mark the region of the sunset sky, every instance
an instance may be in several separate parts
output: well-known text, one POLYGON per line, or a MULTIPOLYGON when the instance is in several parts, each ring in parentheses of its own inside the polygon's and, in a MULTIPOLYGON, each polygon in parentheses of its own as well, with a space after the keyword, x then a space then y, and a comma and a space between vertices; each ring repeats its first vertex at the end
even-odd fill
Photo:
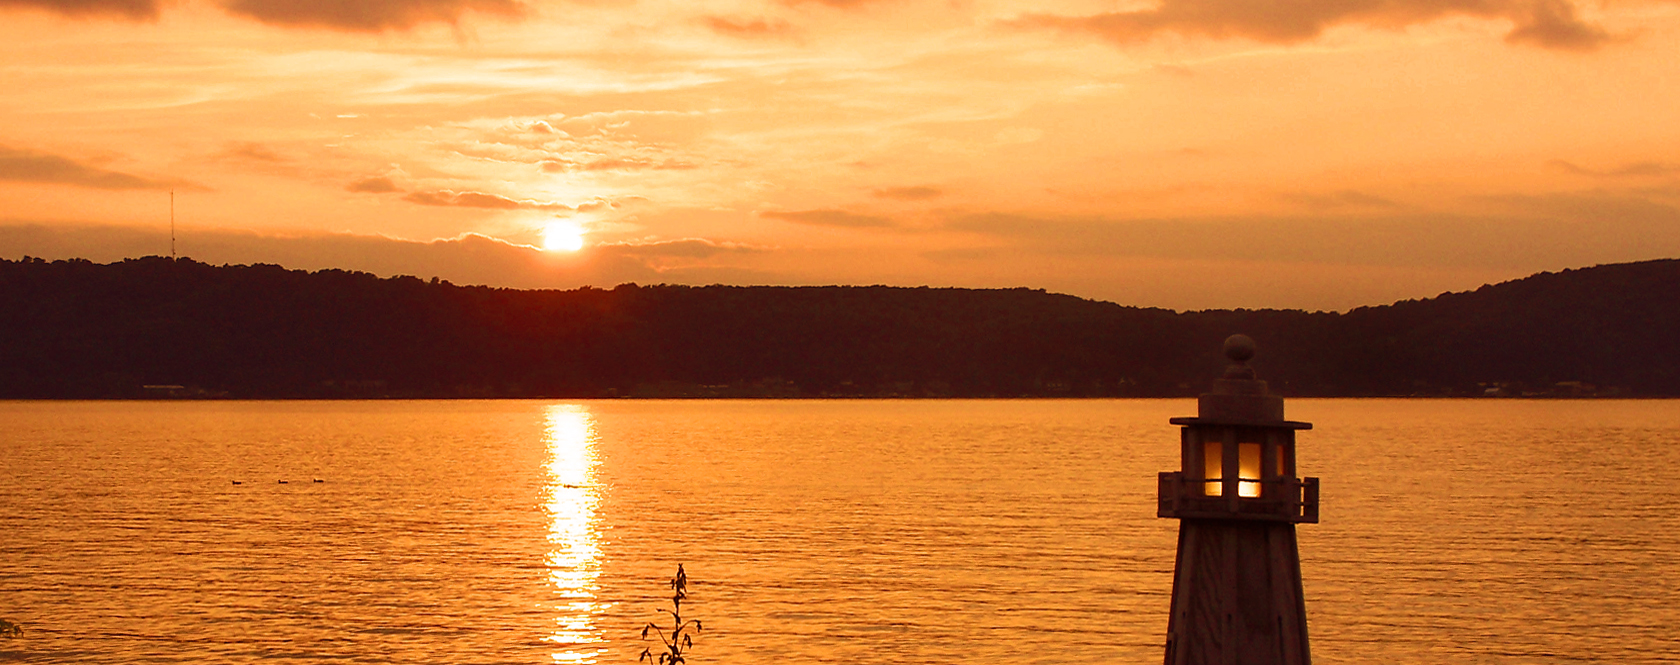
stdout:
POLYGON ((169 253, 170 190, 174 191, 179 254, 206 262, 340 268, 524 288, 638 283, 867 284, 1038 288, 1127 304, 1189 309, 1221 307, 1340 309, 1468 289, 1541 271, 1680 255, 1680 2, 1673 0, 687 0, 0 0, 0 257, 117 259, 169 253))

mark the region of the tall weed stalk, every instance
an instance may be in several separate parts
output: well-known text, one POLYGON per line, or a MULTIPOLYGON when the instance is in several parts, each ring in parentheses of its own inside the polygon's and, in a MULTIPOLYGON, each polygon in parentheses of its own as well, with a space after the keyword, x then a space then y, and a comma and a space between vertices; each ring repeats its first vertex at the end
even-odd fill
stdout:
POLYGON ((658 608, 658 611, 669 614, 672 622, 669 632, 652 622, 645 625, 641 634, 643 640, 647 639, 650 631, 656 632, 666 649, 655 657, 650 648, 645 648, 637 660, 640 662, 645 660, 658 665, 682 665, 686 663, 685 655, 692 647, 692 637, 689 631, 696 633, 702 630, 701 622, 696 619, 684 620, 681 613, 681 602, 686 599, 687 576, 680 563, 676 575, 669 583, 673 592, 671 609, 658 608))

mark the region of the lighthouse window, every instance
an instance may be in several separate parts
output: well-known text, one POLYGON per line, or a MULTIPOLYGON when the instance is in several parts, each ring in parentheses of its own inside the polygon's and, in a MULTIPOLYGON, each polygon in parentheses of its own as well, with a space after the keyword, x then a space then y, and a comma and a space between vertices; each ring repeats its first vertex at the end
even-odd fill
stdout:
POLYGON ((1261 444, 1257 442, 1243 442, 1238 444, 1239 482, 1238 495, 1242 497, 1259 497, 1261 493, 1261 444))
POLYGON ((1209 480, 1205 484, 1204 495, 1209 496, 1221 496, 1222 492, 1223 462, 1222 443, 1218 441, 1204 442, 1203 449, 1204 471, 1204 478, 1209 480))

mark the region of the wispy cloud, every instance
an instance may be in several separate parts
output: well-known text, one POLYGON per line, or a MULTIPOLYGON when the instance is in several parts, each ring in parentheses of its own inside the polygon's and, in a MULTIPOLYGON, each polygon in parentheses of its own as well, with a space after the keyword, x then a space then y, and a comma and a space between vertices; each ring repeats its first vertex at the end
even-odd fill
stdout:
MULTIPOLYGON (((558 203, 527 200, 516 200, 498 195, 469 191, 459 192, 448 190, 416 191, 404 196, 403 200, 421 205, 434 206, 512 210, 524 209, 572 211, 573 207, 558 203)), ((371 182, 369 187, 378 187, 383 183, 371 182)))
POLYGON ((227 11, 275 25, 323 27, 340 30, 372 32, 409 29, 424 23, 456 24, 469 12, 512 18, 525 15, 528 10, 526 5, 516 0, 229 0, 223 5, 227 11))
POLYGON ((941 189, 929 186, 905 186, 903 187, 893 187, 881 188, 872 190, 872 194, 879 198, 904 201, 913 201, 928 200, 941 197, 944 193, 941 189))
POLYGON ((1485 215, 1408 213, 1402 210, 1355 216, 1337 211, 1319 215, 1139 219, 980 214, 949 219, 946 229, 965 232, 992 241, 991 248, 1009 255, 1055 258, 1094 257, 1244 261, 1333 265, 1538 269, 1547 266, 1588 265, 1603 262, 1640 260, 1680 254, 1680 208, 1638 197, 1581 195, 1488 198, 1500 211, 1485 215))
POLYGON ((220 154, 221 157, 272 163, 281 163, 289 161, 288 159, 268 146, 257 142, 241 141, 228 143, 220 154))
POLYGON ((700 238, 685 238, 673 240, 643 241, 633 241, 602 244, 598 246, 600 250, 633 257, 654 257, 707 258, 723 254, 744 254, 765 252, 765 248, 741 243, 721 242, 700 238))
POLYGON ((1594 50, 1613 39, 1607 31, 1583 20, 1571 0, 1301 0, 1281 3, 1252 0, 1164 0, 1154 8, 1076 16, 1067 16, 1041 13, 1024 15, 1010 22, 1016 26, 1059 29, 1094 34, 1117 44, 1135 44, 1167 33, 1217 39, 1242 38, 1264 42, 1290 44, 1314 39, 1333 26, 1351 24, 1390 29, 1429 22, 1456 15, 1509 20, 1513 26, 1506 38, 1509 42, 1560 50, 1594 50))
MULTIPOLYGON (((409 29, 425 23, 458 24, 466 13, 470 12, 508 18, 524 17, 530 9, 519 0, 223 0, 220 4, 225 11, 269 24, 299 27, 317 27, 348 31, 374 32, 409 29)), ((0 7, 11 6, 32 7, 74 17, 104 15, 114 15, 134 20, 156 19, 166 2, 162 0, 0 0, 0 7)))
POLYGON ((872 4, 886 4, 889 0, 782 0, 786 4, 792 5, 803 4, 820 4, 832 7, 841 8, 854 8, 861 7, 872 4))
POLYGON ((1345 190, 1326 194, 1297 193, 1284 195, 1284 200, 1314 211, 1389 210, 1401 208, 1400 204, 1374 195, 1352 190, 1345 190))
POLYGON ((70 16, 115 15, 135 20, 154 19, 158 14, 162 3, 158 0, 0 0, 0 7, 13 6, 38 8, 70 16))
POLYGON ((1645 161, 1629 163, 1615 168, 1605 169, 1592 169, 1562 160, 1554 160, 1548 163, 1554 168, 1574 174, 1602 178, 1649 177, 1659 177, 1680 174, 1680 164, 1661 162, 1645 161))
POLYGON ((823 209, 821 210, 791 211, 766 211, 758 213, 761 217, 807 225, 852 228, 883 228, 896 226, 891 220, 880 216, 864 215, 836 209, 823 209))
POLYGON ((759 38, 784 37, 794 34, 796 30, 793 25, 784 20, 761 18, 734 18, 714 15, 701 18, 701 22, 709 29, 718 34, 741 38, 759 38))
POLYGON ((548 173, 607 171, 672 170, 685 170, 697 168, 694 163, 673 159, 660 160, 630 157, 626 158, 608 158, 578 160, 570 159, 550 159, 540 162, 541 170, 548 173))
POLYGON ((63 156, 30 150, 0 146, 0 180, 48 183, 109 190, 148 189, 167 189, 173 186, 194 186, 180 181, 152 179, 89 165, 63 156))
POLYGON ((403 191, 388 177, 378 176, 356 180, 345 187, 347 191, 358 193, 393 193, 403 191))

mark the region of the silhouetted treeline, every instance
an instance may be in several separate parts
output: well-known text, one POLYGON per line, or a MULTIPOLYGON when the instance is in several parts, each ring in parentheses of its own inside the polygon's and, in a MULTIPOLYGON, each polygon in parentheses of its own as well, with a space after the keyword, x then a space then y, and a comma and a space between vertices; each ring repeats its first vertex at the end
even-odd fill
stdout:
POLYGON ((267 265, 222 266, 153 257, 103 265, 84 261, 0 260, 0 398, 230 397, 983 396, 1187 396, 1203 391, 1222 368, 1219 343, 1233 331, 1259 340, 1258 372, 1284 394, 1333 396, 1530 394, 1680 396, 1680 260, 1655 261, 1542 274, 1469 292, 1338 313, 1267 310, 1179 312, 1131 307, 1026 289, 994 290, 870 287, 703 287, 622 285, 611 290, 517 291, 333 270, 310 273, 267 265))

